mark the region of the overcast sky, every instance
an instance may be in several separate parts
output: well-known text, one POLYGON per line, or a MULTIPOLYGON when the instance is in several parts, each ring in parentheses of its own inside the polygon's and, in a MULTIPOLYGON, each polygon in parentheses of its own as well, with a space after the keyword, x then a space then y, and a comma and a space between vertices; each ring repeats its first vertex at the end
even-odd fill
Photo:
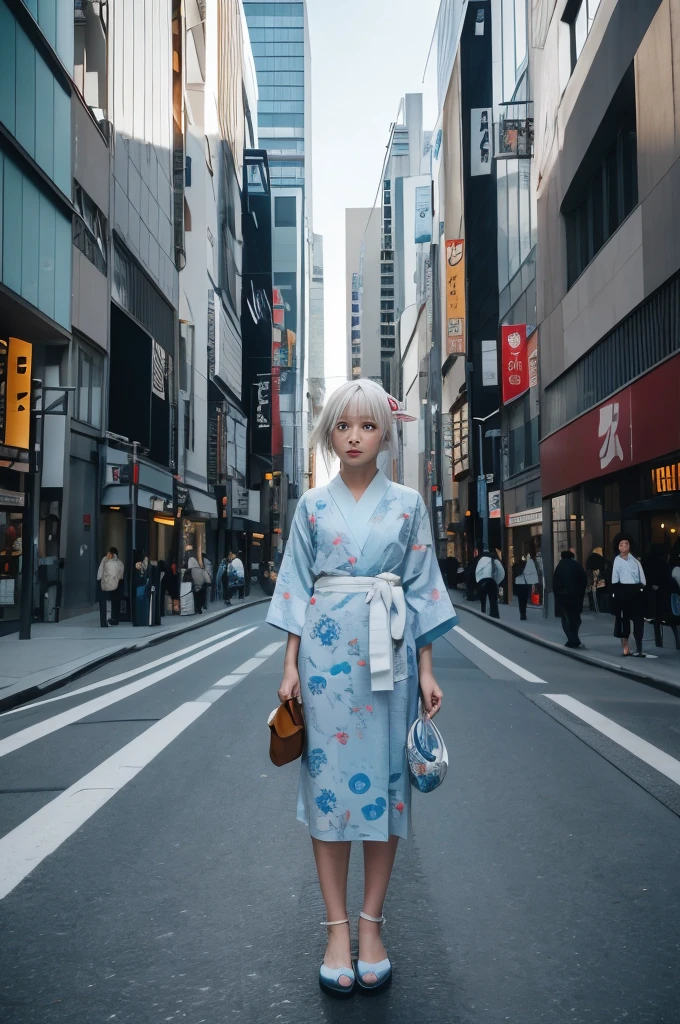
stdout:
POLYGON ((372 206, 376 196, 391 123, 395 120, 401 98, 408 92, 425 92, 424 129, 433 129, 436 118, 436 52, 431 55, 425 86, 422 81, 440 0, 345 0, 341 4, 326 0, 307 0, 312 50, 313 185, 314 231, 324 236, 326 373, 331 390, 344 369, 345 335, 345 261, 344 212, 347 207, 372 206))

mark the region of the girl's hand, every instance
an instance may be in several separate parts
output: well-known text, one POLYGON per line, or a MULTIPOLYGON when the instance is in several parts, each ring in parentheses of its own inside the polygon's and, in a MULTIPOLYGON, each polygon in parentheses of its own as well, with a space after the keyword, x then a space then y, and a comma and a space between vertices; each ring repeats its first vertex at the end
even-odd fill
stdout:
POLYGON ((290 699, 297 699, 298 703, 301 703, 301 694, 299 673, 296 667, 292 667, 284 666, 284 671, 282 683, 278 691, 278 696, 281 702, 283 703, 290 699))
POLYGON ((427 718, 433 718, 441 708, 442 702, 443 694, 434 677, 431 672, 421 670, 420 677, 420 687, 423 703, 427 718))

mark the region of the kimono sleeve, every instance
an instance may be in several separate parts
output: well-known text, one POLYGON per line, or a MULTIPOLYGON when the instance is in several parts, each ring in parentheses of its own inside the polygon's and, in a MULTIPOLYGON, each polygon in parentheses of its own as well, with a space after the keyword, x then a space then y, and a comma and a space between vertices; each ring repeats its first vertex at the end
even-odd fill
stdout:
POLYGON ((406 551, 402 574, 404 592, 413 633, 418 649, 430 643, 447 632, 459 621, 447 592, 435 554, 429 515, 423 500, 419 498, 414 515, 415 522, 409 538, 409 547, 406 551))
POLYGON ((267 617, 267 622, 290 633, 302 635, 307 610, 314 586, 313 567, 315 559, 315 545, 304 499, 301 499, 297 506, 267 617))

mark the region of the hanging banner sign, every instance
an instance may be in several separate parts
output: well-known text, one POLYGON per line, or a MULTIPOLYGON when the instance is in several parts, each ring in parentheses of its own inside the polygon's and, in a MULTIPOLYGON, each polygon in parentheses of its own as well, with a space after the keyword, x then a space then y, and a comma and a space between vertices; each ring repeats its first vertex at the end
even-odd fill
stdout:
POLYGON ((519 325, 503 325, 502 330, 502 391, 503 403, 507 404, 523 394, 529 389, 529 370, 527 350, 526 324, 519 325))
POLYGON ((415 190, 415 244, 430 243, 432 239, 431 227, 432 223, 431 196, 431 185, 417 186, 415 190))
POLYGON ((271 413, 271 375, 258 375, 259 379, 256 385, 256 406, 255 425, 257 430, 266 430, 270 429, 272 424, 271 413))
POLYGON ((446 306, 447 326, 446 355, 465 354, 465 317, 466 313, 464 239, 446 240, 446 306))
POLYGON ((538 333, 536 329, 531 336, 527 339, 527 355, 529 371, 529 387, 532 388, 538 386, 538 353, 537 349, 538 333))
POLYGON ((491 171, 491 154, 490 137, 492 118, 492 112, 490 108, 473 108, 471 112, 470 170, 471 176, 489 175, 491 171))

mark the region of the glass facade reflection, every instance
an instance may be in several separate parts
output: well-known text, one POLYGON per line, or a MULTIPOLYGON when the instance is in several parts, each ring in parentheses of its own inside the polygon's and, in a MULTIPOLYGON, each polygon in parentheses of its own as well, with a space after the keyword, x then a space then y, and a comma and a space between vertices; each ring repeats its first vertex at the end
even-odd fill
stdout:
POLYGON ((71 98, 56 65, 44 57, 37 45, 41 33, 71 74, 73 70, 73 4, 68 0, 25 3, 36 24, 17 18, 5 0, 0 0, 0 121, 19 145, 15 150, 8 140, 0 154, 0 282, 67 330, 71 327, 71 219, 66 202, 59 203, 58 191, 66 198, 72 193, 71 142, 71 98), (38 175, 33 164, 55 185, 55 192, 38 175))

